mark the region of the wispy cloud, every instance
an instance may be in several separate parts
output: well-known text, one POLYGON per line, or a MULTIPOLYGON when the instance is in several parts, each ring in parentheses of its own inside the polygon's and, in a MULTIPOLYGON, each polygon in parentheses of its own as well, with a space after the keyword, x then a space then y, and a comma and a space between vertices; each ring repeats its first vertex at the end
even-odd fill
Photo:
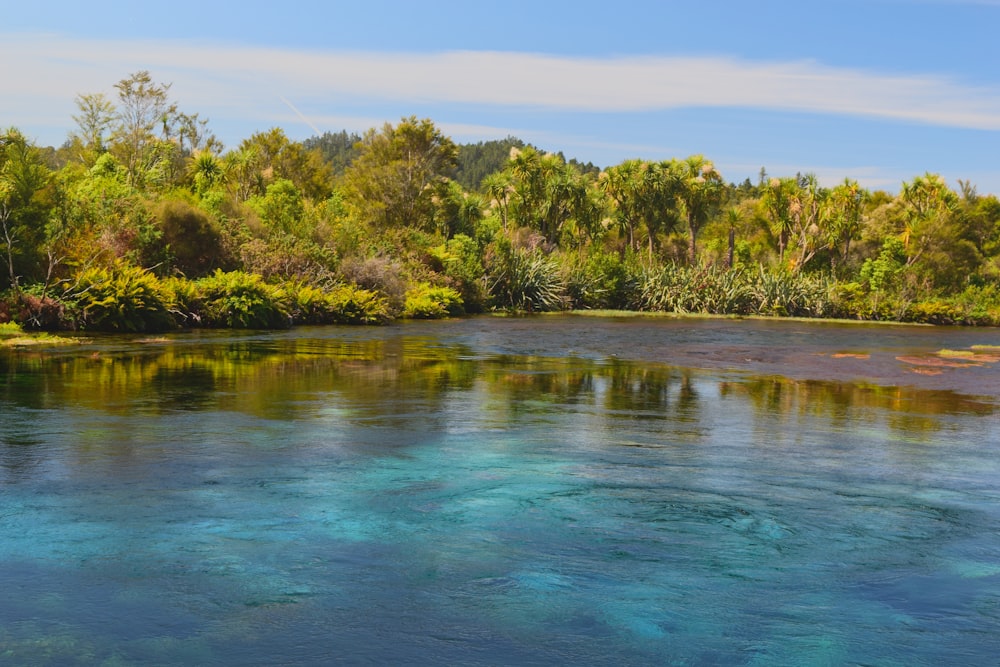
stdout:
POLYGON ((814 62, 755 62, 723 57, 650 57, 582 58, 506 52, 385 53, 297 51, 184 42, 97 41, 46 35, 0 35, 0 61, 17 64, 0 71, 0 83, 5 91, 0 111, 13 116, 25 105, 57 100, 63 109, 77 93, 111 89, 112 83, 138 69, 149 69, 158 80, 173 81, 177 98, 193 110, 239 112, 248 117, 275 115, 274 101, 284 97, 332 112, 345 99, 397 100, 408 103, 482 105, 579 112, 632 112, 695 107, 738 107, 880 118, 980 130, 1000 130, 1000 89, 975 86, 938 75, 908 75, 832 67, 814 62))

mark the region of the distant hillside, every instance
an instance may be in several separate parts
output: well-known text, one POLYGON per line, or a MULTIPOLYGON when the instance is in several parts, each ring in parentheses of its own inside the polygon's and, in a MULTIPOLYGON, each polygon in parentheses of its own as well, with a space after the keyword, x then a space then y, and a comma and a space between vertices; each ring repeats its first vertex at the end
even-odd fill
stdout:
POLYGON ((360 135, 343 130, 337 133, 327 132, 320 136, 311 137, 302 142, 306 149, 319 148, 324 158, 337 175, 341 174, 351 162, 360 153, 354 146, 363 139, 360 135))
POLYGON ((524 148, 525 144, 522 140, 509 136, 502 140, 481 141, 475 144, 459 144, 458 165, 455 175, 455 180, 467 190, 478 190, 483 179, 487 176, 503 169, 510 157, 511 148, 524 148))
MULTIPOLYGON (((509 159, 511 148, 523 148, 528 144, 515 137, 508 136, 506 139, 483 141, 473 144, 458 144, 458 164, 453 178, 465 189, 471 191, 478 190, 483 179, 487 176, 503 169, 509 159)), ((344 130, 336 133, 327 132, 322 135, 306 139, 302 144, 308 149, 318 148, 327 162, 339 176, 359 153, 354 146, 362 140, 362 136, 344 130)), ((598 172, 599 168, 591 163, 582 163, 570 158, 569 163, 575 166, 583 173, 598 172)))

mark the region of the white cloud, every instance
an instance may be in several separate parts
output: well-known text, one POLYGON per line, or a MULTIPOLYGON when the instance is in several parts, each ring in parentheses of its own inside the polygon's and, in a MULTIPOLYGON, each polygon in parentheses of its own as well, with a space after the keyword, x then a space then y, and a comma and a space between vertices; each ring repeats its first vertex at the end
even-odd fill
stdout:
POLYGON ((131 72, 148 68, 157 80, 174 82, 173 92, 184 108, 246 118, 273 118, 286 111, 280 97, 333 108, 346 98, 405 101, 411 103, 450 103, 588 112, 630 112, 693 107, 739 107, 872 117, 982 130, 1000 130, 1000 89, 967 85, 941 76, 887 74, 826 66, 812 62, 755 62, 719 57, 657 57, 577 58, 509 52, 384 53, 295 51, 174 41, 97 41, 46 35, 0 35, 0 62, 17 63, 0 71, 0 85, 5 91, 0 112, 15 118, 29 113, 43 116, 58 112, 64 120, 77 92, 112 91, 111 85, 131 72))

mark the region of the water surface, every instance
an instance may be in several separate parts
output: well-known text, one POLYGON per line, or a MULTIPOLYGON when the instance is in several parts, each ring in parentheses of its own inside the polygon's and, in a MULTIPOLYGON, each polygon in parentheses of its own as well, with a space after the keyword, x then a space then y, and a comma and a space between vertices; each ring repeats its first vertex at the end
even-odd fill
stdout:
POLYGON ((1000 652, 1000 366, 985 346, 1000 343, 996 330, 717 320, 552 318, 409 323, 385 328, 302 328, 287 332, 178 334, 156 339, 102 338, 71 349, 0 351, 0 664, 613 664, 617 665, 990 664, 1000 652))

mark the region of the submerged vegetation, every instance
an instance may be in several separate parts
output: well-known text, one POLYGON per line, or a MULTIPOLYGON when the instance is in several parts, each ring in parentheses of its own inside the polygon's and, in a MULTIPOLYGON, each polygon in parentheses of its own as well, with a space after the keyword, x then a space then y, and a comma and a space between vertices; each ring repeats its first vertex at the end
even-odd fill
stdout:
POLYGON ((208 132, 206 120, 178 111, 166 86, 140 71, 116 84, 116 101, 99 94, 78 95, 77 130, 58 148, 37 147, 13 127, 0 134, 0 321, 40 330, 158 331, 194 327, 276 328, 303 323, 383 323, 399 317, 431 318, 492 311, 536 312, 581 309, 849 318, 952 324, 1000 324, 1000 200, 960 181, 955 190, 931 172, 902 184, 898 194, 868 190, 851 180, 825 188, 811 174, 774 177, 761 170, 758 182, 728 183, 709 159, 699 155, 660 161, 631 160, 600 170, 511 138, 460 147, 429 121, 411 117, 356 136, 343 132, 294 143, 278 128, 255 134, 228 151, 208 132))

